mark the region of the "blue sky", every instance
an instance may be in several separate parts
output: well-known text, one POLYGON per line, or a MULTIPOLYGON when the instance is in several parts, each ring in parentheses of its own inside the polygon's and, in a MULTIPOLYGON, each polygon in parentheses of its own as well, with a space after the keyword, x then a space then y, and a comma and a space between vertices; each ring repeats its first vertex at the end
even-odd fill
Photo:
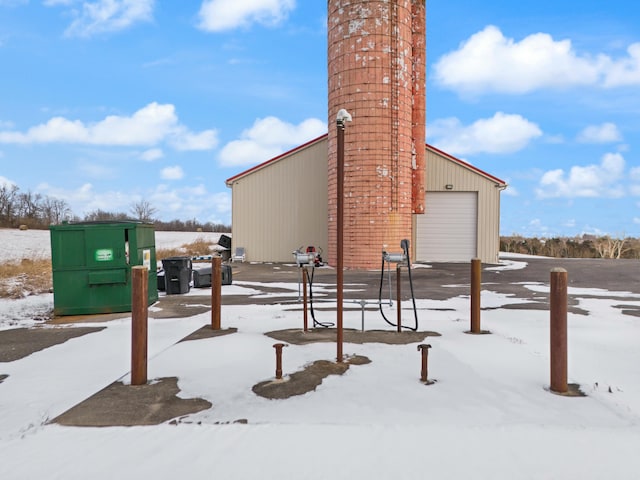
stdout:
MULTIPOLYGON (((14 183, 22 190, 65 199, 77 216, 97 209, 128 212, 133 202, 150 201, 161 220, 182 219, 230 223, 231 199, 223 180, 327 131, 326 2, 315 0, 163 0, 0 0, 0 183, 14 183)), ((510 183, 502 195, 501 233, 543 236, 593 234, 640 236, 640 5, 632 1, 476 2, 451 0, 427 2, 427 142, 510 183)))

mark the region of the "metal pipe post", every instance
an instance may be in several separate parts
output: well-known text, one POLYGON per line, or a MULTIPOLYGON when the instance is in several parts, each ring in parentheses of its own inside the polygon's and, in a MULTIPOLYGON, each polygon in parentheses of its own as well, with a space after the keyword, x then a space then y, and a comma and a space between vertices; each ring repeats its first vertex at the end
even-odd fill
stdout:
POLYGON ((302 274, 303 296, 303 327, 304 332, 308 332, 308 320, 307 287, 307 271, 306 267, 302 267, 302 274))
POLYGON ((336 265, 337 313, 336 321, 337 333, 337 363, 343 363, 343 301, 344 297, 343 290, 344 279, 343 264, 343 236, 344 214, 344 140, 345 128, 344 121, 339 119, 337 123, 337 221, 336 250, 337 254, 336 265))
POLYGON ((397 290, 396 294, 397 308, 397 332, 402 332, 402 320, 401 297, 401 266, 398 262, 396 269, 396 274, 397 290))
POLYGON ((422 356, 421 361, 422 359, 421 370, 421 382, 428 383, 428 351, 432 346, 429 344, 421 344, 417 346, 418 351, 420 351, 422 356))
POLYGON ((131 385, 142 385, 147 383, 147 361, 148 313, 148 271, 147 267, 141 266, 135 266, 131 268, 132 276, 132 339, 131 362, 131 385))
POLYGON ((567 328, 567 312, 568 298, 567 294, 568 276, 567 271, 562 268, 555 268, 551 270, 550 279, 550 389, 555 392, 560 393, 565 393, 569 390, 567 381, 568 373, 567 328))
POLYGON ((272 346, 275 348, 276 356, 276 379, 280 380, 281 378, 282 380, 282 351, 283 347, 287 346, 287 344, 281 343, 277 343, 272 346))
POLYGON ((211 322, 213 330, 221 330, 221 297, 222 275, 222 261, 221 257, 214 256, 212 259, 211 280, 212 287, 211 288, 211 322))
POLYGON ((471 260, 471 333, 480 334, 481 332, 481 261, 478 257, 471 260))

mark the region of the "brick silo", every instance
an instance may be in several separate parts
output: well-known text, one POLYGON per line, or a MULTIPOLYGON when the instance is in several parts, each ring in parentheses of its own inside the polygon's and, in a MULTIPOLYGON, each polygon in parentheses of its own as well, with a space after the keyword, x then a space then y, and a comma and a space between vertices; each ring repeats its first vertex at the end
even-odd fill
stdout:
POLYGON ((329 243, 328 261, 335 264, 336 252, 337 137, 336 132, 336 114, 343 107, 352 115, 353 121, 346 126, 344 148, 344 267, 349 268, 380 268, 382 249, 393 252, 400 251, 400 240, 412 238, 412 213, 424 213, 425 83, 425 0, 328 0, 328 89, 329 149, 328 153, 329 243))

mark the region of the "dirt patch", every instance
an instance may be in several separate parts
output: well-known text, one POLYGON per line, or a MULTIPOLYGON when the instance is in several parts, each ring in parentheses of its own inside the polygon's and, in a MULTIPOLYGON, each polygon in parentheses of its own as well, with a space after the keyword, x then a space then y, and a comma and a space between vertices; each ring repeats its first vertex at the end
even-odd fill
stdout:
MULTIPOLYGON (((410 331, 399 332, 378 330, 371 330, 363 331, 351 329, 343 329, 343 341, 346 343, 362 344, 367 343, 381 343, 395 345, 403 345, 420 342, 431 336, 436 337, 441 335, 437 332, 429 331, 416 332, 410 331)), ((291 329, 268 332, 266 335, 277 340, 292 344, 299 345, 322 342, 336 342, 337 330, 333 328, 322 328, 320 329, 310 329, 307 333, 299 329, 291 329)))
MULTIPOLYGON (((499 307, 482 307, 483 311, 504 309, 521 310, 526 310, 549 311, 549 303, 529 302, 523 303, 506 304, 499 307)), ((578 307, 578 301, 573 298, 568 298, 568 312, 579 315, 589 315, 588 311, 578 307)))
POLYGON ((237 328, 232 328, 216 330, 212 329, 211 325, 206 325, 188 335, 179 342, 198 340, 202 339, 211 338, 232 334, 237 332, 237 328))
POLYGON ((85 426, 89 427, 158 425, 175 418, 199 412, 211 408, 212 404, 206 400, 198 398, 184 399, 177 397, 179 390, 176 377, 157 379, 152 383, 138 386, 126 385, 120 382, 114 383, 52 420, 51 423, 69 426, 85 426))
MULTIPOLYGON (((149 320, 160 319, 184 318, 208 312, 211 310, 211 295, 177 295, 161 295, 156 303, 149 307, 148 314, 149 320)), ((56 316, 46 323, 53 324, 95 323, 100 323, 122 319, 131 318, 132 312, 119 312, 121 313, 97 314, 89 314, 62 316, 56 316)))
POLYGON ((587 396, 581 389, 579 384, 569 383, 567 386, 567 392, 556 392, 550 389, 550 387, 545 387, 546 390, 556 395, 568 397, 585 397, 587 396))
POLYGON ((52 328, 46 328, 39 327, 35 328, 21 328, 5 330, 0 331, 0 362, 11 362, 25 357, 33 353, 67 341, 67 340, 103 330, 105 327, 52 328))
POLYGON ((614 308, 616 308, 620 309, 622 314, 631 316, 640 317, 640 307, 633 305, 613 305, 614 308))
POLYGON ((314 390, 322 383, 323 379, 331 375, 342 375, 349 369, 350 365, 364 365, 372 362, 366 357, 362 356, 353 356, 351 357, 346 357, 344 362, 338 363, 325 360, 319 360, 308 365, 301 371, 292 374, 286 378, 279 380, 275 380, 265 381, 257 384, 252 388, 253 392, 262 397, 270 399, 283 399, 307 393, 314 390))
POLYGON ((149 317, 159 319, 178 318, 184 318, 205 313, 211 311, 211 294, 206 295, 203 290, 203 295, 182 295, 178 294, 172 295, 162 295, 149 311, 149 317))

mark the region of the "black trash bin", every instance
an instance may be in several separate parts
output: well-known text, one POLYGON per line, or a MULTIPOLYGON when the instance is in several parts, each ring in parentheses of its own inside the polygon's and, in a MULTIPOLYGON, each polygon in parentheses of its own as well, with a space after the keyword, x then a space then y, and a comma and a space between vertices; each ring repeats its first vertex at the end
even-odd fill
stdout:
POLYGON ((199 265, 196 263, 193 268, 193 284, 194 288, 198 288, 211 287, 211 273, 212 269, 211 265, 199 265))
MULTIPOLYGON (((212 281, 211 276, 212 268, 209 264, 205 266, 196 266, 193 270, 193 286, 196 288, 212 287, 212 281)), ((222 279, 222 285, 232 285, 232 270, 230 265, 223 264, 221 265, 222 279)))
POLYGON ((158 291, 165 291, 166 286, 165 281, 165 274, 164 270, 160 270, 162 271, 157 272, 157 287, 158 291))
POLYGON ((190 284, 192 273, 192 262, 190 257, 171 257, 162 260, 163 269, 165 273, 165 290, 167 295, 174 294, 182 294, 190 292, 190 284))
POLYGON ((230 265, 224 264, 222 266, 222 285, 231 285, 232 283, 232 269, 230 265))

